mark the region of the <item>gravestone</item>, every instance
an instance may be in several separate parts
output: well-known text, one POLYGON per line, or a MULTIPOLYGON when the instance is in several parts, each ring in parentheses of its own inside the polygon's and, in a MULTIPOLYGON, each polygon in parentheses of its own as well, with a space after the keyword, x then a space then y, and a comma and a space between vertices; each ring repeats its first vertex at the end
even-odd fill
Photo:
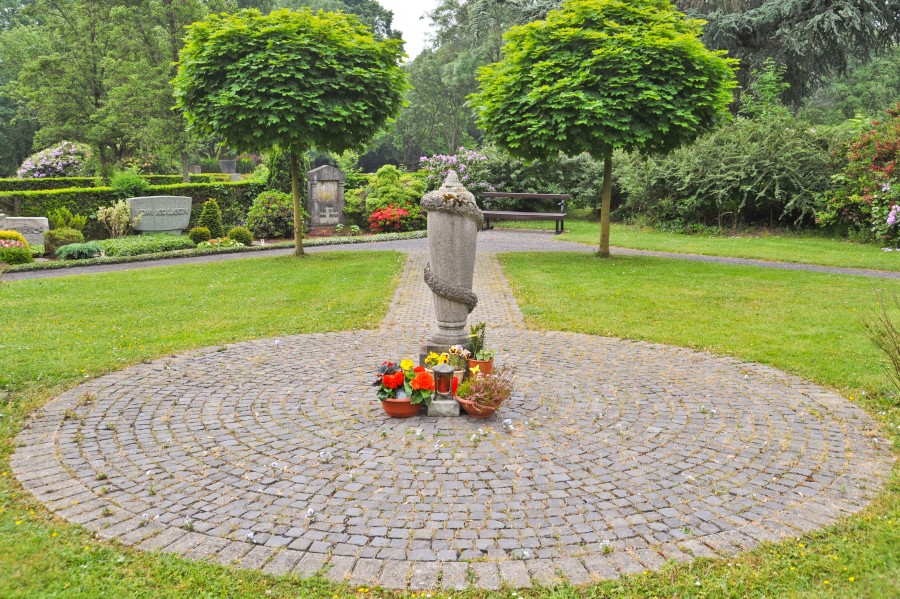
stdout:
POLYGON ((230 175, 230 181, 241 181, 241 176, 236 170, 236 160, 218 160, 221 169, 221 173, 230 175))
POLYGON ((13 230, 22 234, 30 246, 44 244, 44 235, 49 229, 48 219, 43 217, 8 217, 4 214, 0 214, 0 230, 13 230))
POLYGON ((346 176, 340 169, 329 165, 325 165, 312 170, 307 173, 308 185, 308 192, 307 211, 310 215, 310 227, 331 226, 345 223, 344 211, 344 188, 346 176))
POLYGON ((130 198, 126 200, 133 218, 141 217, 139 221, 135 226, 134 230, 141 233, 158 233, 162 232, 175 234, 179 234, 188 227, 191 214, 192 198, 183 196, 149 196, 130 198))
POLYGON ((189 165, 188 170, 189 174, 201 174, 202 170, 200 165, 189 165))

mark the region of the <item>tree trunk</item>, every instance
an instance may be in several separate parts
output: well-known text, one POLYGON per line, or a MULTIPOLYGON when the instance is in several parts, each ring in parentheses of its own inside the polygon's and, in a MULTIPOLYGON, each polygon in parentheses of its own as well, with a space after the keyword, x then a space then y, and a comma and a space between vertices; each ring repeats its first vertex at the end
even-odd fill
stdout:
POLYGON ((189 157, 186 152, 182 152, 181 156, 182 170, 182 177, 184 183, 190 183, 189 162, 189 157))
POLYGON ((602 192, 601 209, 600 244, 598 254, 601 257, 610 257, 609 247, 610 229, 611 191, 612 160, 612 154, 608 153, 604 158, 604 175, 602 192))
POLYGON ((294 215, 295 256, 305 256, 302 241, 303 237, 303 228, 301 207, 300 202, 298 157, 296 150, 292 148, 289 152, 293 201, 294 215))

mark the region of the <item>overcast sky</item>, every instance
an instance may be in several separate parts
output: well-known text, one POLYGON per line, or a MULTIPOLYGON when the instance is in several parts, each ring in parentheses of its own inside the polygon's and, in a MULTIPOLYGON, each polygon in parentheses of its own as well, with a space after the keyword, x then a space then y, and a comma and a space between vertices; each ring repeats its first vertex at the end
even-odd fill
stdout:
POLYGON ((387 9, 393 12, 392 28, 402 31, 402 36, 405 42, 405 51, 412 60, 424 47, 426 33, 429 29, 430 22, 425 15, 436 7, 438 0, 379 0, 379 3, 387 9))

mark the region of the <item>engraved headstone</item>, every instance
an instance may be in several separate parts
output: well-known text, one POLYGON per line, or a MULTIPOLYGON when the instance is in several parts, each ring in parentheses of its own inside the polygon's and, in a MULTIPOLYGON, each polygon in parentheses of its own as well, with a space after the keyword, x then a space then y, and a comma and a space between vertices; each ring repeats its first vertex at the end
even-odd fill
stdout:
POLYGON ((201 174, 202 170, 200 165, 189 165, 188 170, 190 175, 191 174, 201 174))
POLYGON ((329 165, 325 165, 312 170, 307 173, 308 185, 308 193, 307 210, 310 215, 310 227, 331 226, 344 223, 344 188, 346 176, 340 169, 329 165))
POLYGON ((222 173, 225 174, 236 174, 236 160, 219 160, 218 162, 222 173))
POLYGON ((132 216, 141 218, 134 228, 137 232, 158 233, 162 232, 179 234, 188 227, 191 214, 192 198, 183 196, 149 196, 143 197, 128 198, 126 201, 130 208, 132 216))
POLYGON ((0 214, 0 230, 13 230, 22 234, 30 246, 44 244, 44 235, 49 229, 48 219, 43 217, 8 217, 4 214, 0 214))

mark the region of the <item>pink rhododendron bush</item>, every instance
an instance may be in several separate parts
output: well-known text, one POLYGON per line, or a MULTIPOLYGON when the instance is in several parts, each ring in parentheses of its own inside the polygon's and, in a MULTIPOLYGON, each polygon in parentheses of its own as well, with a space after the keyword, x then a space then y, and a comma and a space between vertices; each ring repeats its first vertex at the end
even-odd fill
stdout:
POLYGON ((89 146, 75 142, 63 141, 56 145, 45 149, 27 158, 22 164, 17 172, 18 177, 25 178, 72 177, 85 175, 86 166, 91 154, 89 146))

